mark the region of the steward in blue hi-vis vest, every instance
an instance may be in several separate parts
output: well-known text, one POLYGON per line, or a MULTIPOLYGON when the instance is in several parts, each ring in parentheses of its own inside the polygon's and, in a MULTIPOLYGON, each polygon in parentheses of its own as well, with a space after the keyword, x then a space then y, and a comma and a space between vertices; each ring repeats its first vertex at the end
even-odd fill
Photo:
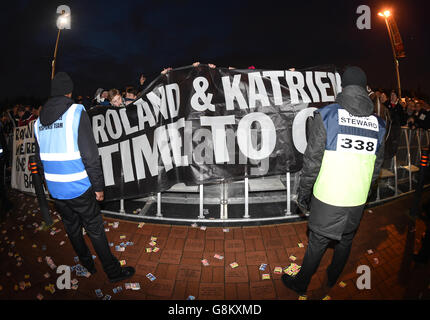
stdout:
POLYGON ((60 199, 72 199, 78 197, 87 191, 91 185, 78 146, 78 131, 81 114, 84 110, 84 106, 79 104, 72 104, 59 119, 49 125, 45 126, 41 125, 40 118, 34 123, 35 135, 39 146, 40 154, 40 159, 43 165, 45 178, 48 189, 53 198, 60 199))

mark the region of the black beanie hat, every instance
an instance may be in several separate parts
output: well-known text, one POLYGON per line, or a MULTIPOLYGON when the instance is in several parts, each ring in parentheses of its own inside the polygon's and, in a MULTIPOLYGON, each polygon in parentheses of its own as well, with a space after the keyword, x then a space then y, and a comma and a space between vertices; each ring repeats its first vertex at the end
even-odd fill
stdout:
POLYGON ((343 88, 349 85, 357 85, 362 87, 366 90, 367 82, 367 78, 365 73, 361 68, 354 66, 350 66, 352 67, 347 67, 342 76, 341 80, 342 86, 343 88))
POLYGON ((69 75, 67 73, 63 72, 58 72, 52 80, 51 83, 51 96, 59 96, 68 94, 72 92, 73 90, 73 82, 69 75))

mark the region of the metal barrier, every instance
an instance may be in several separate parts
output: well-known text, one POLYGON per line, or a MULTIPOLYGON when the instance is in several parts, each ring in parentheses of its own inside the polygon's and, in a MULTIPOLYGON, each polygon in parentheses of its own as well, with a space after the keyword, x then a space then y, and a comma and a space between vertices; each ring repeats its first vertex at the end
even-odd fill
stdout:
MULTIPOLYGON (((131 200, 140 203, 139 209, 134 213, 127 212, 126 207, 127 200, 120 200, 118 210, 102 210, 102 212, 120 218, 131 218, 144 221, 149 220, 176 223, 203 223, 207 224, 218 223, 244 223, 297 220, 303 217, 295 213, 296 208, 295 201, 297 197, 297 190, 301 172, 284 174, 283 175, 259 178, 249 178, 231 183, 223 182, 215 186, 200 185, 196 186, 186 186, 182 184, 175 185, 168 191, 144 198, 131 200), (184 204, 198 206, 197 214, 193 217, 172 217, 162 211, 164 204, 184 204), (258 204, 262 205, 275 204, 283 208, 282 213, 278 215, 268 217, 264 214, 257 216, 250 213, 250 206, 258 204), (230 205, 243 205, 243 210, 240 217, 229 217, 229 209, 230 205), (206 218, 208 210, 204 205, 219 205, 219 217, 206 218), (155 214, 150 212, 154 205, 156 205, 155 214)), ((418 129, 412 130, 404 126, 401 131, 402 135, 396 156, 384 162, 378 183, 375 199, 368 202, 369 207, 382 202, 389 201, 412 192, 421 155, 421 148, 430 146, 430 138, 428 130, 418 129)))
MULTIPOLYGON (((296 208, 295 201, 297 197, 297 189, 300 176, 300 172, 295 173, 287 173, 283 176, 276 176, 253 179, 247 178, 243 180, 230 183, 223 182, 219 184, 219 196, 205 197, 206 190, 215 187, 203 185, 192 187, 181 184, 176 185, 164 193, 149 197, 135 200, 145 204, 136 214, 126 213, 124 209, 124 203, 122 199, 119 213, 111 210, 102 210, 102 212, 119 217, 135 218, 142 220, 163 221, 177 223, 203 223, 207 224, 232 222, 238 223, 261 222, 300 219, 300 215, 294 213, 296 208), (194 217, 172 217, 162 213, 162 204, 181 204, 198 205, 198 214, 194 217), (250 214, 249 205, 275 203, 285 208, 282 214, 264 218, 264 214, 257 217, 250 214), (219 217, 206 218, 204 205, 214 205, 219 204, 219 217), (229 217, 229 205, 243 204, 243 213, 241 217, 229 217), (243 184, 243 194, 237 192, 229 197, 229 189, 238 190, 237 186, 243 184), (156 203, 157 210, 155 215, 149 213, 151 206, 156 203), (249 193, 261 193, 265 194, 251 197, 249 193)), ((413 130, 402 126, 400 143, 396 157, 384 162, 378 182, 375 199, 367 203, 369 207, 413 192, 413 183, 417 172, 421 154, 421 148, 429 145, 430 141, 429 132, 422 129, 413 130)))

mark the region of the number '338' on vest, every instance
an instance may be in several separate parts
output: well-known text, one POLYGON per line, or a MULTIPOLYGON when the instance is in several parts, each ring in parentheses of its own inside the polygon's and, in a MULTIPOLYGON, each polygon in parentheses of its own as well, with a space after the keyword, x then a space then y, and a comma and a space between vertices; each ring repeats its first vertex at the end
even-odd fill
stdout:
POLYGON ((325 203, 336 206, 345 207, 359 206, 366 202, 372 178, 377 153, 380 147, 385 134, 385 125, 382 119, 376 116, 372 115, 368 117, 360 117, 352 115, 338 104, 333 104, 320 109, 319 112, 322 117, 327 136, 326 144, 319 174, 314 185, 313 193, 316 198, 325 203))
POLYGON ((72 199, 78 197, 88 190, 91 184, 84 166, 78 146, 78 131, 81 115, 85 111, 83 106, 79 104, 73 104, 69 108, 63 115, 52 124, 45 126, 41 125, 40 118, 34 123, 35 135, 39 145, 40 152, 40 156, 44 169, 44 174, 48 189, 53 198, 60 199, 72 199))

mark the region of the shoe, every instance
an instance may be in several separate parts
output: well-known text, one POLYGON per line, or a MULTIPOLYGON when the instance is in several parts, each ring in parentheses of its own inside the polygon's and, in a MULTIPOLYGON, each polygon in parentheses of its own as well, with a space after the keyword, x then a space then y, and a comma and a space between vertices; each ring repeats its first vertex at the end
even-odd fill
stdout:
POLYGON ((127 266, 129 267, 122 267, 120 272, 118 276, 113 277, 109 277, 109 281, 112 283, 118 282, 126 279, 131 277, 135 274, 135 270, 133 267, 127 266))
POLYGON ((91 275, 95 274, 97 271, 97 270, 94 265, 92 268, 89 268, 85 266, 84 267, 90 274, 91 272, 91 275))
POLYGON ((287 275, 288 274, 283 274, 281 277, 283 284, 288 288, 294 291, 300 296, 302 296, 306 294, 306 292, 301 290, 295 286, 294 282, 295 278, 295 277, 287 275))

